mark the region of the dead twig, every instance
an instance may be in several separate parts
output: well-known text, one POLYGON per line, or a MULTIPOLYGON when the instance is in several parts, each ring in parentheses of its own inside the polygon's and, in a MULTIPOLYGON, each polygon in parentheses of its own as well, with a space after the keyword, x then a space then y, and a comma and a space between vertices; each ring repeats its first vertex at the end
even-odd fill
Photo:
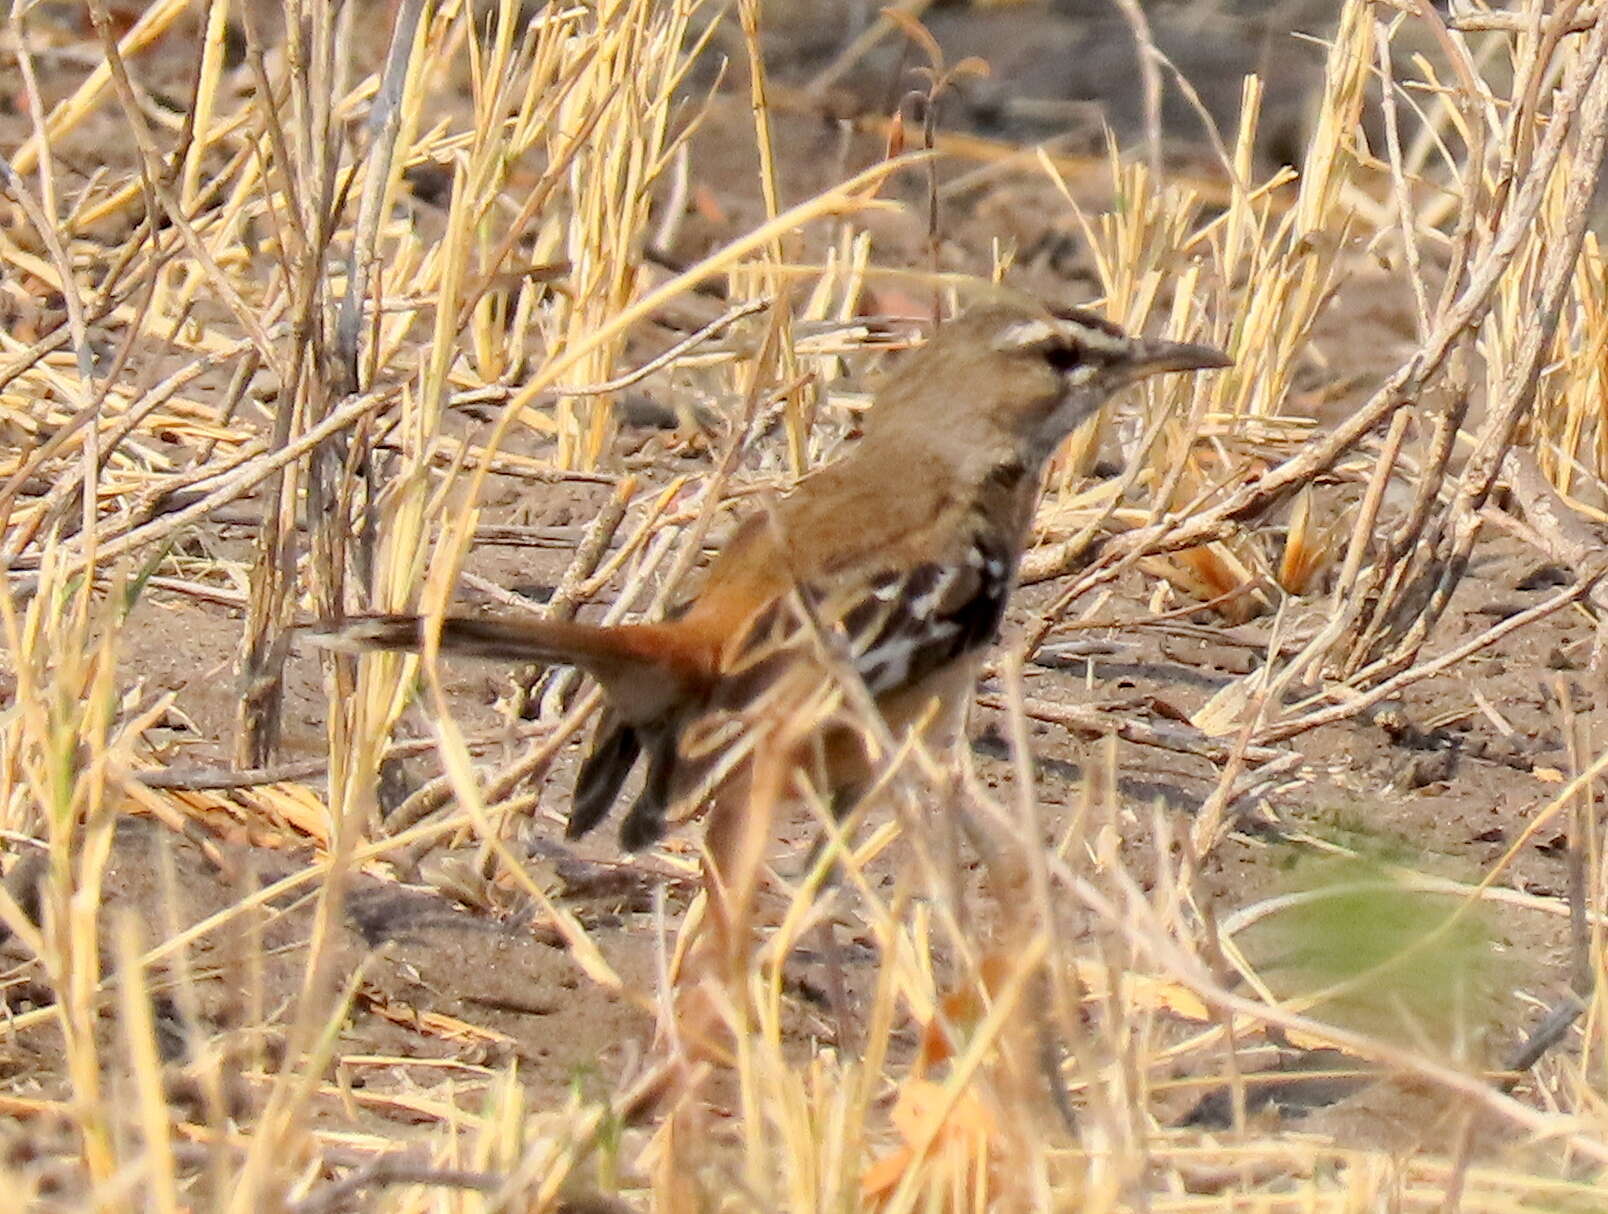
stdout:
POLYGON ((1354 717, 1374 705, 1397 694, 1407 687, 1450 669, 1467 658, 1508 636, 1586 597, 1605 571, 1604 562, 1580 580, 1542 602, 1510 617, 1437 657, 1414 666, 1361 692, 1351 688, 1343 689, 1341 703, 1259 729, 1253 739, 1259 744, 1267 745, 1287 740, 1307 731, 1354 717))
MULTIPOLYGON (((1134 744, 1205 759, 1217 765, 1230 761, 1239 747, 1237 743, 1214 738, 1185 724, 1147 722, 1077 705, 1061 704, 1026 697, 1021 705, 1025 715, 1030 719, 1057 725, 1081 737, 1099 737, 1110 735, 1134 744)), ((1245 745, 1244 758, 1258 764, 1286 758, 1289 752, 1266 745, 1245 745)), ((1010 707, 1002 697, 981 694, 976 701, 979 706, 1005 712, 1010 707)))

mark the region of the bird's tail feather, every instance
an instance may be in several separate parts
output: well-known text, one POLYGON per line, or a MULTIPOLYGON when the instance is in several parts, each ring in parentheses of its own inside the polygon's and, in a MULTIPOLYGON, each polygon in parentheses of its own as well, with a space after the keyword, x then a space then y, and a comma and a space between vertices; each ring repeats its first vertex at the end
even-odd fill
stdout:
MULTIPOLYGON (((576 666, 593 674, 617 703, 640 697, 639 684, 663 694, 671 686, 697 680, 702 672, 700 655, 688 652, 661 625, 598 626, 559 620, 510 620, 449 615, 441 620, 439 641, 442 652, 500 660, 576 666)), ((329 625, 301 630, 305 637, 320 646, 338 651, 358 653, 379 650, 422 651, 431 619, 410 613, 355 617, 329 625)))

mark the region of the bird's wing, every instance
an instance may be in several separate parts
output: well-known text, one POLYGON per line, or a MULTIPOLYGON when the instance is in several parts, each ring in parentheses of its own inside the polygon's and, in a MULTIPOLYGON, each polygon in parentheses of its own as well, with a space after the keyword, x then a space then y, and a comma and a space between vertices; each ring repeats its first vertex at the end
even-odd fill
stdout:
POLYGON ((900 511, 859 511, 840 492, 781 502, 771 514, 754 517, 732 542, 683 622, 721 646, 720 675, 711 694, 714 707, 738 710, 752 705, 801 654, 826 655, 858 673, 874 698, 897 692, 966 652, 989 644, 997 630, 1014 577, 1015 538, 995 532, 982 517, 923 489, 917 477, 900 511))

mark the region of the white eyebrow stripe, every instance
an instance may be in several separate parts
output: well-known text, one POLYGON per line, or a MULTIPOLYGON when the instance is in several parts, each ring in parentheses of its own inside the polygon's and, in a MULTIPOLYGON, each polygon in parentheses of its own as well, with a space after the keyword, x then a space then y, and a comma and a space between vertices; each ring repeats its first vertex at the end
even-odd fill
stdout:
POLYGON ((1083 324, 1076 321, 1067 320, 1062 322, 1061 335, 1072 337, 1078 344, 1095 351, 1110 354, 1120 354, 1126 349, 1127 339, 1112 334, 1106 330, 1083 324))
POLYGON ((1064 336, 1065 328, 1046 320, 1030 319, 1005 326, 997 335, 994 342, 995 348, 1002 351, 1030 348, 1056 342, 1064 336))

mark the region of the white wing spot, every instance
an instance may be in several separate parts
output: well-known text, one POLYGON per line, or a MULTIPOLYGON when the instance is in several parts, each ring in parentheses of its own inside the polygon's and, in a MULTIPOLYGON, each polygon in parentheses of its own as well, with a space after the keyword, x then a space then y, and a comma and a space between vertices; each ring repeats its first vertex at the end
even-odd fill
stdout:
POLYGON ((918 632, 892 637, 862 654, 855 664, 870 691, 877 694, 899 687, 909 680, 913 660, 918 653, 930 646, 947 640, 958 633, 958 626, 949 621, 934 621, 918 632))

